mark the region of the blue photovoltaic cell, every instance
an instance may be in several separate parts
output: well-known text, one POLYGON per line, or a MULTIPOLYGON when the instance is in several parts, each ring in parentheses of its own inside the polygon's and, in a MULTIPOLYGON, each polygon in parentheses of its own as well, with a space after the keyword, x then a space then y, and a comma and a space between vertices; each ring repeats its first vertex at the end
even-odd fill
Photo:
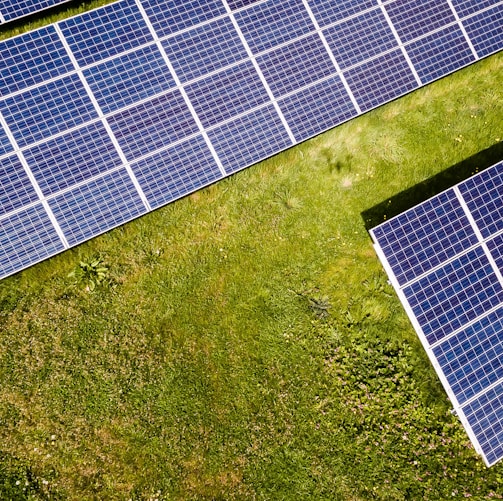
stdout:
MULTIPOLYGON (((37 200, 38 197, 21 163, 16 155, 0 159, 0 216, 37 200)), ((0 227, 2 223, 0 220, 0 227)))
POLYGON ((503 49, 503 4, 502 4, 465 20, 463 23, 467 33, 471 40, 479 57, 483 57, 503 49))
POLYGON ((501 274, 503 275, 503 234, 487 241, 487 245, 490 252, 501 274))
POLYGON ((324 34, 329 45, 341 69, 344 69, 398 46, 397 42, 384 16, 383 12, 379 9, 375 9, 344 21, 324 30, 324 34))
POLYGON ((356 115, 356 110, 339 77, 336 75, 278 101, 281 110, 295 138, 299 142, 330 128, 356 115))
POLYGON ((269 0, 235 14, 235 17, 250 48, 254 54, 289 41, 314 30, 314 26, 301 0, 286 0, 279 2, 275 0, 269 0))
POLYGON ((97 10, 91 11, 58 23, 80 67, 85 66, 139 46, 153 40, 150 32, 134 0, 123 0, 106 6, 97 10))
POLYGON ((199 135, 162 151, 131 165, 131 167, 153 210, 154 209, 210 183, 223 177, 204 139, 199 135))
POLYGON ((31 170, 38 184, 45 196, 48 196, 120 165, 121 161, 102 123, 98 122, 70 132, 24 151, 24 155, 31 170))
POLYGON ((448 24, 456 21, 455 17, 447 1, 403 0, 397 0, 386 5, 385 8, 403 44, 407 42, 448 24))
POLYGON ((72 63, 62 44, 53 26, 49 26, 0 42, 0 96, 5 96, 11 93, 19 91, 25 88, 74 70, 72 63))
POLYGON ((475 61, 475 58, 461 30, 458 25, 453 25, 445 29, 434 33, 409 44, 406 48, 409 56, 422 82, 425 84, 443 76, 475 61))
POLYGON ((56 253, 63 251, 64 247, 42 205, 39 203, 0 219, 0 247, 2 251, 0 255, 0 276, 5 276, 42 260, 56 253))
POLYGON ((317 20, 318 24, 322 27, 345 18, 376 6, 375 0, 310 0, 309 2, 311 9, 317 20))
POLYGON ((503 187, 503 161, 495 166, 471 178, 459 186, 460 191, 483 237, 488 238, 492 235, 503 229, 503 205, 502 201, 503 187))
POLYGON ((141 100, 146 99, 175 86, 175 82, 158 48, 153 44, 128 53, 87 69, 83 72, 86 79, 103 112, 107 114, 141 100))
POLYGON ((225 169, 228 174, 259 161, 274 153, 293 145, 272 104, 268 105, 208 131, 208 135, 225 169))
POLYGON ((257 58, 257 62, 273 94, 276 98, 301 88, 312 83, 329 76, 334 73, 334 66, 318 34, 315 34, 273 50, 257 58))
POLYGON ((448 263, 408 286, 403 289, 406 298, 423 332, 426 339, 430 345, 440 340, 503 302, 503 289, 482 248, 476 248, 448 263))
POLYGON ((13 146, 12 146, 8 137, 3 127, 0 127, 0 156, 13 151, 13 146))
POLYGON ((477 439, 486 458, 487 463, 491 465, 503 457, 503 383, 499 383, 482 395, 462 408, 463 412, 477 439))
POLYGON ((75 245, 143 214, 146 210, 126 170, 120 169, 95 180, 62 193, 49 200, 49 204, 69 244, 75 245))
POLYGON ((453 190, 449 190, 409 210, 374 229, 374 235, 380 246, 387 257, 389 264, 398 282, 402 286, 412 280, 478 243, 476 235, 453 190))
POLYGON ((73 74, 56 81, 52 81, 48 83, 0 101, 0 111, 3 115, 19 147, 22 147, 91 120, 97 117, 97 113, 78 76, 73 74))
POLYGON ((0 12, 3 16, 6 22, 25 16, 29 15, 65 2, 70 0, 0 0, 0 12))
POLYGON ((128 160, 133 160, 139 157, 150 153, 173 142, 180 140, 189 135, 198 132, 198 127, 184 99, 179 90, 177 89, 131 108, 119 112, 107 119, 120 145, 128 160))
POLYGON ((408 65, 406 60, 401 51, 397 49, 349 70, 345 73, 346 79, 363 113, 364 112, 383 103, 400 96, 418 87, 413 74, 408 65))
POLYGON ((432 350, 458 402, 462 404, 494 383, 503 378, 503 308, 499 308, 485 317, 442 342, 432 350))
POLYGON ((185 0, 182 2, 178 0, 142 0, 141 2, 153 26, 158 37, 161 37, 169 35, 203 22, 225 14, 226 12, 224 4, 222 0, 185 0))
POLYGON ((258 106, 268 101, 268 95, 251 61, 247 61, 237 66, 227 69, 196 82, 189 84, 186 88, 187 93, 203 125, 208 127, 258 106))
POLYGON ((228 4, 232 11, 233 10, 237 10, 237 9, 245 7, 257 2, 261 0, 228 0, 228 4))
POLYGON ((491 6, 495 5, 502 0, 452 0, 453 5, 460 18, 473 14, 491 6))
POLYGON ((197 27, 170 38, 169 40, 163 42, 163 46, 169 59, 172 64, 179 79, 183 83, 237 62, 248 57, 247 53, 230 19, 224 18, 202 26, 197 27))

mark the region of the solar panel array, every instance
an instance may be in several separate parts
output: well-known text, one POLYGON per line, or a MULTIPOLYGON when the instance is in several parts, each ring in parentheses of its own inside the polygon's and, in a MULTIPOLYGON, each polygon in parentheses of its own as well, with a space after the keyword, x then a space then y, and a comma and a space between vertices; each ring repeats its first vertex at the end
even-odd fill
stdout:
POLYGON ((8 22, 49 8, 70 1, 68 0, 0 0, 0 24, 8 22))
POLYGON ((189 193, 503 48, 503 1, 485 0, 270 0, 123 0, 0 43, 0 278, 10 274, 189 193))
POLYGON ((378 254, 452 402, 476 449, 483 457, 488 467, 503 458, 503 178, 503 162, 494 166, 384 223, 371 230, 378 254))

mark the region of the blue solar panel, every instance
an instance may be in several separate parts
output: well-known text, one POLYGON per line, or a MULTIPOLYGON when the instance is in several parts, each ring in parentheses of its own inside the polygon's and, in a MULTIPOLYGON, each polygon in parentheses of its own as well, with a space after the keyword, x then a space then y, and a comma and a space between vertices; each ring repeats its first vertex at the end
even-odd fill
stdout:
POLYGON ((291 141, 273 106, 269 105, 209 130, 208 135, 225 169, 228 174, 235 172, 238 168, 243 168, 269 156, 275 151, 280 151, 292 145, 291 141))
POLYGON ((69 244, 74 245, 141 215, 145 213, 146 209, 139 196, 130 178, 124 168, 93 180, 86 184, 77 186, 56 196, 49 200, 49 204, 69 244))
POLYGON ((453 25, 449 27, 422 38, 407 45, 407 52, 422 82, 427 83, 441 77, 475 61, 475 57, 470 48, 464 35, 458 25, 453 25))
POLYGON ((87 69, 83 72, 90 87, 103 113, 107 114, 129 105, 156 95, 175 86, 175 82, 167 67, 166 63, 157 47, 150 45, 114 58, 96 66, 87 69))
POLYGON ((503 4, 500 5, 476 15, 464 21, 464 25, 467 33, 471 40, 479 57, 483 57, 503 49, 503 4))
POLYGON ((251 50, 256 54, 265 50, 294 39, 313 31, 314 26, 301 0, 286 0, 281 2, 271 0, 257 4, 246 10, 236 13, 235 17, 242 32, 251 50))
POLYGON ((495 5, 502 0, 452 0, 453 5, 460 18, 462 18, 480 11, 487 8, 495 5))
POLYGON ((491 465, 503 457, 503 432, 500 419, 503 415, 502 383, 503 377, 503 215, 501 200, 503 192, 503 162, 488 169, 371 230, 376 248, 401 299, 454 405, 476 448, 483 456, 486 464, 491 465))
POLYGON ((323 32, 332 51, 339 65, 343 69, 349 67, 371 58, 398 46, 398 43, 383 13, 380 9, 375 9, 363 13, 355 17, 343 21, 327 29, 323 32))
POLYGON ((385 8, 403 44, 424 35, 432 31, 455 21, 455 17, 447 1, 403 0, 397 0, 386 5, 385 8))
POLYGON ((220 179, 222 175, 203 137, 199 135, 178 144, 144 159, 136 163, 132 164, 132 168, 153 210, 154 209, 185 195, 201 187, 220 179))
POLYGON ((164 48, 181 82, 186 82, 220 69, 247 58, 247 53, 236 30, 228 18, 224 18, 179 34, 171 38, 163 43, 164 48))
POLYGON ((70 0, 0 0, 0 14, 3 18, 5 22, 11 21, 23 17, 49 8, 69 1, 70 0))
POLYGON ((256 58, 261 70, 274 96, 279 97, 301 88, 329 76, 334 73, 334 66, 319 36, 315 34, 273 50, 256 58))

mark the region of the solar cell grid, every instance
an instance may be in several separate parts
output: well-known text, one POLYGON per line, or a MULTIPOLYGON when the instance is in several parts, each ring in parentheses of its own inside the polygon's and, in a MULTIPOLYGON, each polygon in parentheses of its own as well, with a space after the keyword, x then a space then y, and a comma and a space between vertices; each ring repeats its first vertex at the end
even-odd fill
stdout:
POLYGON ((199 135, 175 145, 133 164, 132 169, 140 184, 152 208, 152 210, 210 183, 220 179, 222 175, 203 137, 199 135))
POLYGON ((483 57, 503 48, 503 31, 501 28, 503 24, 503 3, 490 9, 467 19, 463 23, 467 33, 471 40, 479 57, 483 57))
POLYGON ((462 18, 480 11, 484 9, 495 5, 501 1, 499 0, 452 0, 452 3, 458 15, 462 18))
POLYGON ((134 103, 154 96, 175 86, 175 83, 158 48, 154 45, 149 45, 84 70, 83 73, 103 113, 107 114, 134 103))
POLYGON ((449 27, 426 36, 416 41, 410 43, 406 48, 409 56, 421 80, 424 84, 428 83, 475 61, 475 58, 461 30, 458 25, 453 25, 449 27))
POLYGON ((256 54, 314 31, 314 26, 301 0, 287 0, 279 2, 275 0, 269 0, 235 14, 236 20, 252 52, 256 54))
POLYGON ((5 119, 19 147, 23 147, 97 118, 97 113, 82 83, 77 74, 72 74, 58 80, 33 88, 15 96, 0 100, 0 111, 5 119))
POLYGON ((487 246, 501 274, 503 275, 503 235, 498 235, 492 239, 487 242, 487 246))
POLYGON ((5 96, 42 82, 48 79, 57 77, 74 69, 68 56, 53 26, 48 26, 32 32, 27 33, 12 39, 8 39, 3 42, 0 49, 0 96, 5 96))
POLYGON ((16 154, 0 159, 0 216, 38 200, 38 197, 16 154))
POLYGON ((384 16, 383 12, 379 9, 375 9, 363 13, 355 17, 342 21, 323 31, 329 45, 339 65, 342 69, 355 65, 389 50, 397 46, 397 42, 384 16))
POLYGON ((4 129, 0 125, 0 156, 1 156, 8 153, 13 151, 13 146, 12 146, 8 137, 4 129))
POLYGON ((70 0, 0 0, 0 12, 6 22, 10 21, 41 11, 68 1, 70 0))
POLYGON ((329 76, 334 72, 334 66, 318 34, 314 34, 273 50, 257 58, 257 62, 273 94, 276 98, 284 95, 329 76))
POLYGON ((309 0, 309 4, 318 23, 322 27, 326 26, 332 23, 343 20, 345 18, 361 12, 365 10, 377 7, 375 0, 339 0, 335 2, 332 0, 309 0))
POLYGON ((174 68, 179 79, 183 83, 212 72, 247 58, 248 55, 230 19, 224 18, 179 34, 163 42, 163 46, 174 68))

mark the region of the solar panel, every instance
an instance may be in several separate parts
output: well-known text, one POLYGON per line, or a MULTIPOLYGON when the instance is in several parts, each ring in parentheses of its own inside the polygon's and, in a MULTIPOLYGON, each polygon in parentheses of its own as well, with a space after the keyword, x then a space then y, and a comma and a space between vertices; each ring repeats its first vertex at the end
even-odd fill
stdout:
POLYGON ((52 7, 70 1, 68 0, 0 0, 0 24, 7 22, 32 14, 52 7))
POLYGON ((475 447, 489 466, 503 458, 503 206, 501 198, 503 194, 503 161, 374 228, 370 232, 375 244, 375 248, 453 404, 475 447))
MULTIPOLYGON (((377 0, 186 0, 123 0, 0 42, 0 216, 1 278, 198 189, 503 48, 501 21, 503 0, 377 0)), ((472 217, 483 219, 491 232, 500 209, 473 199, 481 208, 472 217)), ((472 246, 473 233, 458 240, 442 239, 446 255, 457 255, 459 247, 472 246)), ((413 267, 412 273, 421 273, 428 267, 417 255, 422 264, 413 267)), ((410 271, 404 270, 404 280, 409 280, 410 271)))

